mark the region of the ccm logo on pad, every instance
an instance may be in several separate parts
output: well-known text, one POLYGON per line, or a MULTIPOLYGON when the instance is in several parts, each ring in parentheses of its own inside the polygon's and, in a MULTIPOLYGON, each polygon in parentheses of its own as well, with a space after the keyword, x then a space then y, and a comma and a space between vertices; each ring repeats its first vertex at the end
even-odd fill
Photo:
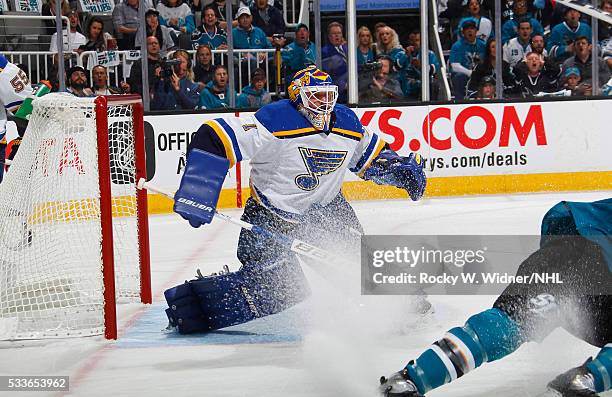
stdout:
POLYGON ((210 207, 203 204, 198 203, 192 200, 187 199, 183 198, 179 198, 177 201, 184 204, 203 210, 210 212, 214 212, 213 208, 210 207))

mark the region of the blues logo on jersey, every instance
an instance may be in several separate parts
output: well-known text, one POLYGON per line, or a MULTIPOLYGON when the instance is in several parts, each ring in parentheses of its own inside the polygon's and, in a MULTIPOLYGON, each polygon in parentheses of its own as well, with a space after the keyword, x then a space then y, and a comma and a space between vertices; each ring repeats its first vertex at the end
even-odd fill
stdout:
POLYGON ((307 170, 307 173, 298 175, 295 178, 296 185, 302 190, 309 191, 316 189, 319 184, 319 176, 329 174, 337 170, 343 163, 347 155, 347 151, 334 151, 299 147, 300 153, 307 170))

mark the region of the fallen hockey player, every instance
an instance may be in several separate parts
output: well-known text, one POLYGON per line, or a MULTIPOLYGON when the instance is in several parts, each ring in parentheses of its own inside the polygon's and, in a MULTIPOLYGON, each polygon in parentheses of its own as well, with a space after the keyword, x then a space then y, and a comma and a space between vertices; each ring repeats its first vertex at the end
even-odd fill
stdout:
POLYGON ((512 353, 525 342, 540 340, 558 327, 562 327, 577 337, 601 349, 596 358, 590 358, 582 365, 560 375, 549 383, 545 396, 556 397, 594 397, 612 388, 612 294, 612 198, 591 203, 561 202, 548 211, 542 222, 540 248, 522 263, 517 274, 527 276, 533 273, 546 272, 559 272, 563 283, 535 284, 510 284, 498 298, 492 308, 470 317, 464 326, 451 329, 417 358, 411 361, 400 371, 388 377, 381 377, 380 393, 386 397, 419 397, 460 377, 486 363, 498 360, 512 353))

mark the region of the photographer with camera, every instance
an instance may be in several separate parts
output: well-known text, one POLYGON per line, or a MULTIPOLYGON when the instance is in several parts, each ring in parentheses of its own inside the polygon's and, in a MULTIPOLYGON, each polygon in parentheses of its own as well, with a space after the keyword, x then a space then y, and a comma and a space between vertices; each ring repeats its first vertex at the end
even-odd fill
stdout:
POLYGON ((373 66, 377 67, 369 80, 365 80, 367 86, 364 90, 360 89, 359 102, 364 103, 390 103, 403 100, 403 95, 400 83, 392 74, 393 68, 393 62, 391 58, 387 56, 380 56, 377 63, 369 63, 361 65, 360 77, 368 71, 373 66))
POLYGON ((179 50, 174 52, 170 60, 162 61, 160 65, 161 72, 153 84, 153 88, 151 94, 151 110, 194 110, 199 101, 200 93, 198 84, 193 81, 193 72, 191 66, 191 60, 189 54, 183 50, 179 50))

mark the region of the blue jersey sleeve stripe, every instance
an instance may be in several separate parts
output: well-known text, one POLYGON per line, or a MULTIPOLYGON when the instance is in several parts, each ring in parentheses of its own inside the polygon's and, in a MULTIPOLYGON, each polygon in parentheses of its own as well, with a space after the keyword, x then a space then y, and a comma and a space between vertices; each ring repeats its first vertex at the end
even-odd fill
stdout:
POLYGON ((352 172, 357 172, 361 169, 362 169, 371 154, 376 146, 376 144, 378 140, 378 136, 374 134, 371 139, 367 148, 362 156, 357 163, 354 168, 351 169, 352 172))
POLYGON ((379 138, 378 143, 377 141, 376 147, 365 164, 357 174, 357 176, 362 177, 365 173, 365 172, 370 166, 373 161, 380 153, 384 148, 386 144, 384 140, 379 138))
POLYGON ((367 148, 362 156, 354 167, 349 170, 355 173, 360 174, 369 166, 372 161, 382 150, 386 144, 384 140, 380 138, 377 134, 373 134, 370 142, 367 148))
POLYGON ((12 102, 8 104, 5 105, 6 110, 7 109, 10 109, 16 106, 18 106, 22 104, 23 102, 23 100, 19 100, 19 101, 12 102))
POLYGON ((236 162, 238 162, 242 161, 243 157, 240 150, 236 135, 233 129, 222 119, 216 119, 216 120, 221 126, 227 134, 231 140, 235 155, 236 155, 236 162))
POLYGON ((8 63, 8 62, 7 58, 3 55, 0 55, 0 69, 4 69, 8 63))

